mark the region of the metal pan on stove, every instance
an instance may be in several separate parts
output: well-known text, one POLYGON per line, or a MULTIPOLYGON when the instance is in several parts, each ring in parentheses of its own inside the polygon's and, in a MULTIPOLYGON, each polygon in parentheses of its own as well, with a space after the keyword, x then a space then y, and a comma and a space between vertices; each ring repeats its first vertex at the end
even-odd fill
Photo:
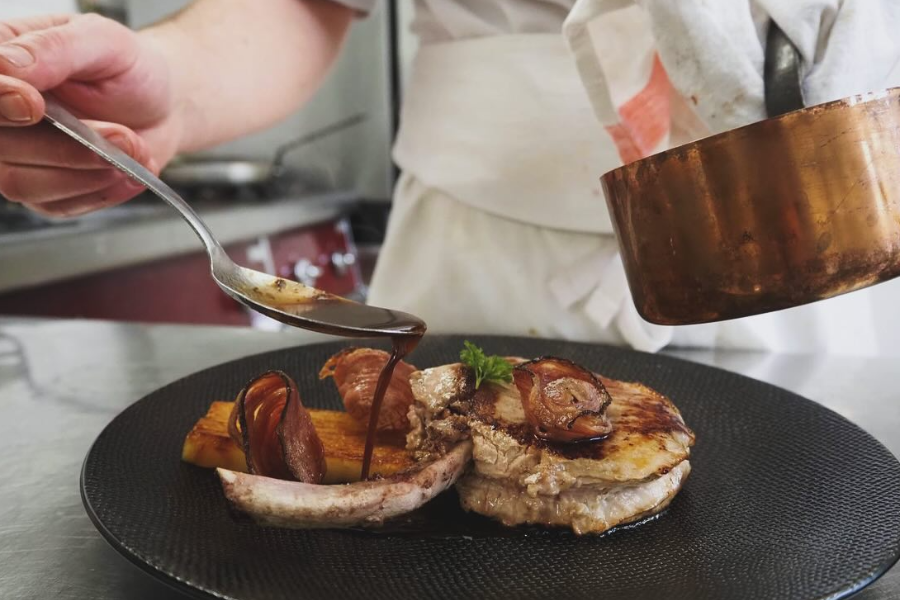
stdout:
POLYGON ((247 187, 262 189, 268 189, 276 185, 287 173, 284 163, 286 155, 293 150, 341 131, 360 123, 366 119, 365 114, 357 114, 312 132, 280 146, 271 160, 253 160, 238 158, 198 158, 173 162, 162 172, 162 178, 170 185, 181 190, 200 189, 242 188, 247 187))

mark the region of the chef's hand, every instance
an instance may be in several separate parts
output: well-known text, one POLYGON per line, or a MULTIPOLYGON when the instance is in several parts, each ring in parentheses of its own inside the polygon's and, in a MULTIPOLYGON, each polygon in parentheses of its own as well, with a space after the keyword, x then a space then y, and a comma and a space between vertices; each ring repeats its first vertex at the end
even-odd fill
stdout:
POLYGON ((260 3, 243 0, 195 0, 176 16, 136 33, 115 22, 93 15, 44 17, 0 23, 0 193, 41 213, 58 216, 72 216, 122 202, 139 193, 139 188, 85 148, 40 120, 45 107, 40 92, 50 92, 108 139, 156 172, 177 152, 198 151, 270 126, 292 113, 315 93, 337 56, 355 12, 343 4, 329 0, 269 0, 260 3))
POLYGON ((181 125, 174 103, 168 63, 152 41, 111 20, 95 15, 61 15, 0 22, 0 193, 8 199, 23 204, 40 213, 52 216, 73 216, 126 201, 142 191, 138 185, 90 151, 41 120, 45 106, 40 92, 50 92, 110 141, 155 172, 176 153, 181 125))

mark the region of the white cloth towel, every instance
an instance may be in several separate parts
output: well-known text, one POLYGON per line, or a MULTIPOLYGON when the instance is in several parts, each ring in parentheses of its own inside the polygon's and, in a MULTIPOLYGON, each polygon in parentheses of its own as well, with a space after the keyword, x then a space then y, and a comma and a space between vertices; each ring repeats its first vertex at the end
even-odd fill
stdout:
POLYGON ((765 38, 770 19, 776 22, 798 49, 802 59, 802 85, 807 106, 895 86, 900 55, 900 3, 895 0, 726 0, 639 0, 649 14, 662 61, 674 86, 686 98, 696 97, 696 111, 714 132, 723 131, 765 118, 763 74, 765 38))
POLYGON ((563 27, 598 116, 605 126, 617 121, 615 94, 606 84, 608 68, 604 69, 604 58, 596 52, 611 38, 644 54, 646 42, 641 36, 622 36, 621 15, 630 12, 631 21, 648 21, 659 57, 675 90, 689 102, 711 132, 725 131, 765 118, 763 77, 765 42, 769 21, 775 21, 799 50, 802 60, 802 85, 807 106, 856 95, 900 84, 900 1, 891 0, 578 0, 563 27))

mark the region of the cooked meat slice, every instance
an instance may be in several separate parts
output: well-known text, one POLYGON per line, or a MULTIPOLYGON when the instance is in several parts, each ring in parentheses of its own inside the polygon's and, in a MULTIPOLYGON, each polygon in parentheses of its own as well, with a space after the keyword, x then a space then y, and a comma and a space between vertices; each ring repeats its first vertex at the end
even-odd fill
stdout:
POLYGON ((456 402, 470 398, 475 391, 475 384, 474 373, 464 365, 455 363, 413 372, 409 377, 412 392, 416 402, 425 411, 424 416, 429 419, 439 414, 456 402))
POLYGON ((240 473, 224 469, 217 469, 226 497, 235 508, 249 515, 261 525, 295 528, 326 528, 380 525, 386 519, 415 510, 454 484, 464 471, 471 457, 472 442, 463 441, 437 460, 419 465, 408 471, 382 479, 342 485, 315 485, 286 481, 240 473))
POLYGON ((569 526, 578 534, 603 532, 615 526, 635 521, 658 512, 666 507, 681 488, 690 471, 689 461, 683 461, 668 473, 651 481, 629 485, 616 485, 606 488, 599 486, 577 487, 552 495, 523 493, 520 487, 505 480, 469 474, 456 484, 464 508, 499 520, 506 525, 534 524, 550 526, 569 526))
POLYGON ((642 384, 600 378, 612 398, 604 413, 612 427, 611 433, 602 440, 573 443, 557 443, 536 438, 522 408, 521 398, 516 387, 485 382, 476 392, 466 387, 465 368, 458 365, 447 365, 414 373, 410 378, 416 401, 410 414, 416 413, 420 426, 407 436, 407 447, 412 450, 430 446, 440 447, 444 437, 450 435, 455 441, 474 431, 476 469, 495 477, 515 477, 520 483, 533 474, 557 479, 586 478, 602 482, 619 483, 642 481, 664 474, 689 456, 694 437, 671 400, 642 384))
POLYGON ((408 411, 408 419, 411 428, 407 434, 407 447, 417 460, 430 460, 440 455, 461 440, 469 438, 467 418, 459 413, 463 410, 458 403, 467 401, 475 391, 475 379, 471 370, 460 364, 452 364, 414 372, 409 379, 415 401, 408 411), (452 413, 451 406, 457 411, 452 413))
MULTIPOLYGON (((420 416, 429 421, 445 414, 445 410, 452 409, 462 413, 468 410, 468 404, 478 392, 489 388, 505 390, 507 395, 499 405, 482 407, 493 415, 497 411, 496 418, 506 418, 520 422, 525 420, 520 396, 515 386, 485 383, 476 391, 475 384, 475 376, 471 369, 458 362, 413 372, 409 377, 412 393, 415 399, 414 407, 420 411, 420 416), (501 413, 506 410, 513 411, 507 418, 501 413)), ((515 365, 527 362, 522 358, 508 357, 505 359, 515 365)))
POLYGON ((609 394, 609 403, 602 412, 612 430, 604 439, 563 443, 537 437, 517 386, 485 383, 476 391, 465 366, 447 365, 414 373, 410 378, 416 401, 409 413, 413 428, 407 438, 407 448, 426 456, 439 454, 448 443, 472 437, 474 469, 457 484, 461 500, 467 508, 513 523, 537 522, 569 526, 578 531, 597 531, 659 511, 678 490, 690 467, 687 461, 695 437, 670 399, 641 384, 596 377, 609 394), (552 520, 545 516, 555 511, 560 515, 552 520))
MULTIPOLYGON (((361 422, 368 423, 371 412, 372 403, 379 376, 390 356, 388 352, 370 348, 349 348, 332 356, 322 368, 319 374, 320 379, 332 377, 343 400, 347 412, 361 422)), ((413 401, 413 395, 408 378, 417 368, 401 360, 395 367, 379 413, 378 431, 408 432, 409 425, 407 414, 413 401)))
MULTIPOLYGON (((695 437, 684 423, 679 412, 668 398, 641 384, 603 379, 612 399, 605 412, 613 431, 605 438, 598 441, 560 444, 533 438, 528 424, 507 419, 480 420, 494 428, 480 428, 488 438, 485 443, 504 446, 514 443, 538 454, 546 470, 563 471, 575 477, 590 477, 601 481, 618 482, 641 481, 664 474, 688 456, 695 437), (509 439, 505 439, 499 434, 505 434, 509 439)), ((494 402, 498 404, 507 392, 494 389, 494 402)), ((484 408, 478 414, 484 414, 484 408)))
POLYGON ((588 370, 568 360, 551 357, 545 357, 520 364, 514 368, 514 382, 520 394, 526 418, 531 425, 535 436, 548 440, 560 442, 575 442, 602 438, 611 432, 611 424, 603 413, 611 401, 609 394, 597 377, 588 370))

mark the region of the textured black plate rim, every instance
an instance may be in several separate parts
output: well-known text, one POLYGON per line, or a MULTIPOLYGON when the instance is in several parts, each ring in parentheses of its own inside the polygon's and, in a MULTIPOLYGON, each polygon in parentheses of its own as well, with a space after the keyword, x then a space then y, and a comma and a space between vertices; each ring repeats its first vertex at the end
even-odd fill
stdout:
MULTIPOLYGON (((80 495, 88 517, 106 542, 119 554, 155 580, 163 583, 172 589, 191 597, 206 600, 213 598, 232 600, 227 596, 221 595, 198 584, 186 581, 174 573, 170 573, 151 564, 140 556, 135 551, 124 544, 111 532, 107 528, 95 511, 89 500, 85 486, 85 471, 97 440, 95 440, 84 459, 79 479, 80 495)), ((106 430, 114 425, 119 416, 129 410, 138 400, 120 413, 106 426, 97 439, 101 437, 106 430)))
MULTIPOLYGON (((211 598, 227 600, 237 600, 230 596, 224 595, 196 583, 190 582, 147 561, 134 550, 123 543, 109 530, 98 516, 87 495, 85 484, 85 472, 96 445, 107 431, 116 427, 118 421, 150 395, 160 393, 206 371, 239 363, 250 358, 280 353, 294 349, 309 348, 331 344, 335 342, 318 342, 318 343, 282 348, 249 355, 208 367, 171 382, 153 391, 132 403, 113 418, 104 428, 91 445, 83 461, 79 479, 80 495, 88 517, 108 544, 117 552, 142 571, 171 588, 190 597, 207 600, 211 598)), ((882 566, 861 579, 849 583, 843 588, 811 600, 844 600, 858 593, 880 578, 900 561, 900 548, 894 556, 882 566)), ((737 379, 744 379, 774 387, 778 386, 715 366, 703 365, 681 358, 667 355, 653 354, 653 358, 666 362, 696 366, 723 372, 737 379)), ((850 420, 829 408, 784 388, 779 388, 794 396, 795 400, 813 405, 817 410, 826 412, 856 428, 862 429, 850 420)), ((618 352, 636 354, 650 354, 640 351, 601 344, 595 346, 605 346, 618 352)), ((862 430, 874 442, 890 453, 882 443, 869 433, 862 430)), ((365 343, 366 340, 347 339, 347 344, 365 343)), ((547 339, 548 342, 565 342, 565 340, 547 339)), ((431 335, 431 339, 445 336, 431 335)), ((516 337, 512 336, 493 336, 498 337, 516 337)))

